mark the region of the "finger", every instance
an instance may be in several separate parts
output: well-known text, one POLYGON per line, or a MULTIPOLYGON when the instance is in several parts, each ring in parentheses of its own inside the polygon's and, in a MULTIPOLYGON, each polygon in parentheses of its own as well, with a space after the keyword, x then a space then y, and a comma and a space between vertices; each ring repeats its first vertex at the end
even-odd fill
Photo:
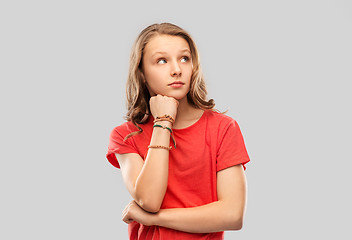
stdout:
POLYGON ((129 203, 124 209, 122 212, 122 216, 125 216, 128 212, 130 208, 131 203, 129 203))
POLYGON ((131 219, 123 219, 123 223, 124 221, 127 225, 128 224, 132 222, 134 221, 131 219))
POLYGON ((123 213, 127 212, 129 208, 129 205, 127 205, 122 212, 123 213))
POLYGON ((132 220, 129 220, 125 222, 128 224, 129 224, 135 220, 130 219, 132 220))
POLYGON ((122 214, 126 214, 129 210, 132 203, 131 201, 130 203, 128 203, 122 212, 122 214))
POLYGON ((123 210, 125 211, 122 211, 121 217, 124 218, 124 217, 127 213, 127 211, 123 210))
POLYGON ((122 220, 126 223, 128 224, 134 221, 134 220, 127 215, 123 217, 122 220))

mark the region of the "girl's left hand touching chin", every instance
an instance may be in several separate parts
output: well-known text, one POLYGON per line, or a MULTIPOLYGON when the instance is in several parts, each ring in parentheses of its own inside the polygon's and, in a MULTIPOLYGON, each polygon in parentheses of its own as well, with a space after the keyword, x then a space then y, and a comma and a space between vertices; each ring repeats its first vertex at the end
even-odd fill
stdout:
POLYGON ((122 213, 122 220, 128 224, 134 221, 138 222, 139 223, 148 226, 154 225, 154 220, 156 216, 156 214, 147 212, 140 207, 133 199, 125 208, 122 213))

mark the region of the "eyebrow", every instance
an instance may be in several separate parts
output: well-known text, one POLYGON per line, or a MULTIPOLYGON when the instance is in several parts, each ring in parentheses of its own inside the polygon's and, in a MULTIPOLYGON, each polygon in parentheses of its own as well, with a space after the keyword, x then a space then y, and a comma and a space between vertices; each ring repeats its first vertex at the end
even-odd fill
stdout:
MULTIPOLYGON (((167 54, 167 52, 158 51, 158 52, 153 53, 151 57, 154 57, 154 55, 159 54, 167 54)), ((190 50, 188 49, 184 49, 179 51, 180 53, 189 52, 191 54, 190 50)))

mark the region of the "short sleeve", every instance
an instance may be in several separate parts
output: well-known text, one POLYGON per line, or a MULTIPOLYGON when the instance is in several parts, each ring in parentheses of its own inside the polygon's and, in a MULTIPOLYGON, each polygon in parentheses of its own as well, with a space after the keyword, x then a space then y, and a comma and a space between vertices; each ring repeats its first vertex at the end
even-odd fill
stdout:
POLYGON ((223 169, 240 164, 246 169, 245 164, 250 161, 245 145, 243 137, 238 124, 235 120, 232 120, 225 129, 225 130, 220 136, 220 142, 217 153, 217 171, 223 170, 223 169))
POLYGON ((119 130, 118 126, 111 131, 109 140, 108 151, 106 155, 107 158, 110 163, 117 168, 121 168, 117 160, 115 153, 121 154, 128 153, 138 153, 137 149, 131 141, 131 138, 128 138, 125 142, 124 139, 126 134, 126 137, 128 133, 121 133, 125 131, 123 131, 119 130))

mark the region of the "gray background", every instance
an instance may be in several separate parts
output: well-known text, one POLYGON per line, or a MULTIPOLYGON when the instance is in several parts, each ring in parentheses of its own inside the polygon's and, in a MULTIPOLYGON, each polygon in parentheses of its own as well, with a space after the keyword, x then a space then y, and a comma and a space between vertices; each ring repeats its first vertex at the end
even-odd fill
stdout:
POLYGON ((239 122, 251 160, 246 171, 248 182, 248 203, 244 228, 238 232, 226 232, 225 239, 350 239, 351 199, 350 189, 351 127, 352 33, 352 1, 325 0, 265 1, 83 1, 71 0, 67 1, 0 1, 1 134, 0 201, 1 239, 127 239, 127 226, 120 220, 121 212, 130 199, 122 181, 120 171, 109 165, 105 157, 110 130, 122 123, 125 112, 125 86, 130 48, 138 33, 145 27, 156 22, 172 22, 186 29, 194 38, 199 48, 210 97, 215 99, 218 110, 229 110, 229 115, 239 122))

